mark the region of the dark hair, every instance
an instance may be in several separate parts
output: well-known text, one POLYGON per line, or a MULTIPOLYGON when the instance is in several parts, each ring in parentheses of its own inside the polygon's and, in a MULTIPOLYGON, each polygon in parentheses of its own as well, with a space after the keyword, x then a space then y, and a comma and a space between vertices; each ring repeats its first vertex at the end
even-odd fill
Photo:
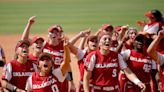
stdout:
POLYGON ((153 10, 151 10, 151 12, 154 16, 156 18, 157 22, 162 22, 162 14, 159 10, 155 9, 153 10))

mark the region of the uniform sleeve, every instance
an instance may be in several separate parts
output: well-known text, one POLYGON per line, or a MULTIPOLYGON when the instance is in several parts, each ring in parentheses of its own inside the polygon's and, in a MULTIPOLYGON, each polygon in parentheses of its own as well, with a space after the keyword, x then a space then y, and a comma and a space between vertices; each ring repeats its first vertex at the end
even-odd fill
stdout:
POLYGON ((120 69, 124 69, 127 68, 127 65, 123 59, 123 57, 119 54, 118 54, 119 66, 120 64, 120 69))
POLYGON ((152 61, 152 69, 159 69, 157 68, 157 64, 153 59, 152 61))
POLYGON ((163 65, 164 63, 164 54, 157 53, 158 55, 158 57, 160 61, 160 65, 163 65))
POLYGON ((53 69, 52 74, 57 78, 59 82, 63 82, 65 79, 67 74, 66 74, 63 76, 62 72, 60 68, 61 67, 53 69))
POLYGON ((124 61, 128 60, 128 59, 130 55, 130 50, 128 50, 130 49, 126 50, 122 52, 121 51, 121 55, 123 59, 124 60, 126 60, 124 61))
POLYGON ((86 50, 82 50, 78 48, 77 59, 80 60, 83 58, 86 52, 86 50))
POLYGON ((93 71, 95 65, 96 59, 96 55, 94 54, 90 56, 89 54, 86 58, 86 60, 84 66, 86 70, 93 71))
POLYGON ((34 70, 36 73, 38 70, 38 66, 36 64, 32 63, 34 70))
POLYGON ((2 78, 2 79, 6 79, 6 80, 10 81, 12 77, 12 68, 11 63, 7 63, 4 67, 3 69, 2 78))
POLYGON ((160 26, 159 27, 159 23, 157 23, 151 26, 146 25, 144 28, 144 32, 145 31, 150 34, 157 34, 160 26))
POLYGON ((25 90, 30 91, 32 91, 32 75, 28 77, 30 78, 27 79, 25 90))

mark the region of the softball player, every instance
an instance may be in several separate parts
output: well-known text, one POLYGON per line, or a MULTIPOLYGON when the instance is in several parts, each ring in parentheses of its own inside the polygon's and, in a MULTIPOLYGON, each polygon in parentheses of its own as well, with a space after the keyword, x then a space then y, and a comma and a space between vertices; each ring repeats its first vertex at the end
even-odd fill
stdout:
MULTIPOLYGON (((157 52, 156 49, 162 39, 164 39, 164 30, 159 31, 159 34, 158 35, 153 41, 150 45, 147 50, 148 53, 151 57, 153 59, 159 64, 160 64, 161 67, 163 67, 164 63, 164 54, 162 53, 157 52)), ((163 82, 164 84, 164 79, 162 71, 160 71, 161 73, 162 86, 162 90, 161 88, 162 92, 164 92, 164 87, 163 82)))
POLYGON ((161 30, 163 25, 162 24, 162 14, 159 10, 153 9, 155 10, 152 10, 148 12, 145 13, 145 15, 148 19, 149 20, 147 24, 146 23, 143 29, 140 33, 141 34, 145 35, 149 38, 150 38, 154 39, 155 35, 158 35, 156 34, 160 31, 158 30, 161 30))
POLYGON ((27 92, 46 92, 44 91, 51 92, 63 92, 60 90, 60 86, 61 86, 59 82, 63 82, 65 78, 66 77, 64 77, 67 72, 68 72, 69 64, 71 60, 70 59, 70 54, 69 49, 67 45, 65 45, 64 48, 64 60, 59 68, 57 68, 53 69, 53 59, 51 55, 46 53, 44 53, 40 54, 39 58, 38 59, 38 63, 39 61, 38 67, 40 71, 38 72, 33 73, 28 79, 27 81, 26 88, 27 92), (53 71, 53 74, 50 72, 53 71))
MULTIPOLYGON (((54 68, 56 68, 60 67, 60 66, 63 61, 63 52, 64 54, 63 45, 63 39, 62 41, 61 37, 62 39, 61 34, 63 32, 62 28, 58 25, 53 25, 55 26, 51 26, 48 30, 48 39, 49 40, 45 41, 43 48, 43 52, 46 53, 51 54, 53 56, 54 60, 54 68)), ((68 72, 68 76, 70 77, 67 77, 67 81, 66 79, 62 84, 61 82, 61 87, 63 91, 61 92, 68 92, 69 90, 75 91, 75 86, 73 82, 73 80, 72 73, 70 72, 68 72), (70 89, 69 88, 68 84, 68 80, 71 82, 70 89)))
MULTIPOLYGON (((98 44, 97 36, 88 36, 88 33, 91 33, 87 31, 89 30, 82 32, 81 32, 76 36, 75 37, 75 38, 73 38, 75 42, 80 38, 81 37, 83 37, 87 35, 87 47, 85 49, 81 49, 76 47, 72 45, 69 45, 70 49, 71 52, 75 55, 78 60, 78 64, 80 72, 80 80, 78 85, 77 92, 84 92, 83 85, 84 68, 84 65, 86 57, 89 53, 97 49, 97 44, 98 46, 97 42, 98 44), (75 40, 76 38, 76 41, 75 40)), ((71 41, 73 40, 70 40, 70 44, 72 43, 71 41)))
MULTIPOLYGON (((126 50, 122 52, 121 51, 121 55, 122 55, 124 60, 126 61, 128 66, 132 71, 132 72, 136 74, 136 75, 146 86, 145 92, 151 92, 151 87, 150 83, 151 79, 151 75, 152 69, 155 69, 156 67, 155 62, 153 62, 153 60, 146 54, 145 50, 146 38, 144 35, 140 35, 140 34, 135 38, 134 45, 134 49, 130 50, 126 50)), ((141 89, 128 80, 127 80, 124 87, 125 87, 124 91, 122 92, 141 92, 141 89)), ((125 79, 126 81, 126 76, 125 79)))
POLYGON ((10 61, 10 62, 6 64, 3 70, 2 79, 1 83, 3 88, 4 88, 10 91, 15 92, 25 92, 25 87, 27 78, 31 75, 34 70, 32 60, 31 62, 28 58, 29 46, 30 45, 29 41, 25 40, 19 40, 17 44, 15 50, 15 55, 16 53, 15 59, 10 61))
POLYGON ((38 64, 37 60, 39 56, 42 52, 43 45, 44 39, 41 37, 36 36, 31 39, 33 40, 29 39, 30 29, 34 23, 36 19, 36 16, 31 16, 33 17, 30 17, 26 26, 24 30, 22 35, 21 40, 30 40, 30 43, 32 44, 30 44, 32 48, 32 52, 30 52, 29 56, 28 56, 31 61, 33 61, 33 63, 37 65, 38 64))
POLYGON ((99 35, 99 49, 88 54, 86 58, 85 68, 84 75, 84 90, 85 92, 89 92, 89 81, 90 77, 93 81, 92 80, 93 87, 92 92, 110 92, 108 91, 114 92, 118 92, 119 90, 118 72, 120 71, 120 68, 124 70, 125 73, 131 81, 137 85, 141 88, 145 88, 143 83, 136 77, 134 73, 132 73, 130 69, 127 67, 122 58, 118 53, 114 52, 109 49, 111 45, 111 36, 112 35, 103 33, 99 35))

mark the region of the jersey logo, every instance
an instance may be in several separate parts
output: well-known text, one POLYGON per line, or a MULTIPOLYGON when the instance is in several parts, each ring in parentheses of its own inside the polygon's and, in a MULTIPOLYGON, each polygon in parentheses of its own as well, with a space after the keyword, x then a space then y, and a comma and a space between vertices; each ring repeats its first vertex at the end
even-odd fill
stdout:
POLYGON ((118 63, 111 63, 105 64, 106 63, 102 64, 95 64, 95 67, 98 68, 107 68, 114 67, 118 67, 118 63))
POLYGON ((130 60, 133 61, 146 63, 151 63, 151 60, 143 58, 139 58, 131 56, 130 55, 130 60))
POLYGON ((13 76, 20 76, 18 77, 23 76, 28 76, 32 75, 32 72, 13 72, 13 76))
POLYGON ((53 84, 57 81, 53 78, 54 79, 48 80, 50 81, 43 82, 40 84, 33 84, 33 89, 37 89, 44 88, 53 84))
POLYGON ((63 53, 58 52, 56 51, 52 51, 48 49, 43 49, 43 52, 53 55, 58 56, 63 56, 63 53))

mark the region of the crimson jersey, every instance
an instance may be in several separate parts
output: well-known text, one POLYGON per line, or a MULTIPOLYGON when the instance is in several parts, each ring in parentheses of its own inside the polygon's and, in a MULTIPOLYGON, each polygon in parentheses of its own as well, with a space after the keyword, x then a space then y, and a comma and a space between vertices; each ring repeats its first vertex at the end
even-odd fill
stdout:
POLYGON ((63 61, 63 57, 64 51, 63 45, 62 44, 64 43, 59 44, 58 46, 54 46, 50 45, 46 42, 43 48, 43 52, 46 53, 51 54, 54 58, 54 66, 55 68, 60 66, 63 61))
POLYGON ((34 92, 47 92, 45 91, 50 92, 60 92, 60 85, 59 83, 64 81, 64 76, 62 76, 62 72, 61 72, 60 68, 58 68, 54 70, 55 74, 51 74, 47 76, 40 76, 39 72, 34 72, 28 79, 26 85, 26 90, 34 92))
MULTIPOLYGON (((56 68, 60 67, 61 63, 63 62, 63 58, 64 52, 63 42, 61 41, 59 45, 55 46, 51 45, 46 42, 43 47, 43 52, 46 53, 51 54, 53 56, 54 62, 54 68, 56 68)), ((59 83, 61 84, 61 90, 64 90, 62 91, 61 92, 67 91, 65 90, 68 90, 68 82, 66 79, 63 83, 59 83)))
POLYGON ((21 63, 15 60, 12 60, 12 61, 6 64, 3 71, 2 78, 2 79, 6 79, 7 80, 12 84, 16 86, 21 89, 25 89, 26 81, 28 77, 33 73, 31 72, 35 72, 34 71, 33 63, 30 61, 28 61, 24 64, 21 63))
POLYGON ((80 80, 83 81, 84 71, 84 62, 87 60, 85 60, 87 55, 88 55, 87 51, 86 50, 82 50, 78 49, 77 60, 78 58, 78 65, 80 72, 80 80))
MULTIPOLYGON (((162 83, 162 91, 164 91, 164 64, 161 64, 160 69, 160 76, 162 83)), ((163 51, 159 53, 163 54, 163 62, 164 60, 164 51, 163 51)), ((162 59, 161 60, 162 62, 162 59)))
POLYGON ((159 22, 156 22, 152 23, 145 25, 143 31, 144 31, 150 34, 157 34, 159 30, 163 29, 162 28, 162 24, 159 22))
POLYGON ((128 49, 132 50, 134 48, 133 45, 130 45, 126 43, 125 44, 126 49, 128 49))
POLYGON ((152 67, 156 67, 154 63, 153 63, 151 58, 147 55, 140 53, 137 52, 133 50, 128 50, 124 51, 121 53, 123 57, 126 61, 128 66, 132 71, 134 73, 135 73, 138 78, 144 83, 149 83, 151 79, 151 75, 150 75, 152 67))
POLYGON ((107 55, 106 56, 101 54, 99 50, 97 50, 92 52, 87 55, 85 65, 85 69, 90 70, 88 71, 92 71, 92 75, 91 79, 95 81, 92 81, 93 86, 94 85, 101 86, 111 86, 115 85, 114 86, 119 84, 118 81, 118 73, 120 70, 120 68, 123 69, 127 67, 123 60, 123 58, 117 53, 112 51, 107 55))
POLYGON ((34 55, 30 54, 28 56, 30 60, 31 61, 35 64, 38 65, 38 60, 37 62, 38 58, 39 57, 32 56, 34 55))

